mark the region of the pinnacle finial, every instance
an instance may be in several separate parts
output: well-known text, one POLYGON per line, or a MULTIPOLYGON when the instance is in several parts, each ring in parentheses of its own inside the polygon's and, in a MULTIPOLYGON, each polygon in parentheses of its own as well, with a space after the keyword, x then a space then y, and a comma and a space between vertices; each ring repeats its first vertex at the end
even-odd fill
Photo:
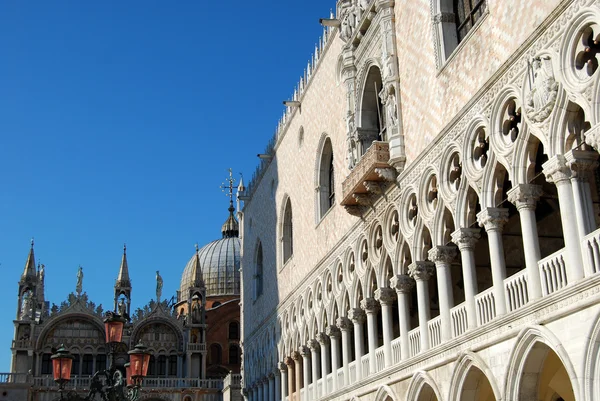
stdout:
POLYGON ((197 242, 195 245, 195 248, 196 252, 199 252, 199 247, 197 242))
POLYGON ((220 187, 225 194, 230 198, 231 202, 233 198, 233 193, 235 180, 233 177, 232 169, 230 168, 228 169, 229 173, 229 177, 225 179, 227 180, 226 181, 222 183, 220 187))
POLYGON ((31 245, 32 250, 34 246, 34 238, 32 237, 30 242, 31 244, 31 245))
POLYGON ((123 248, 123 253, 126 254, 126 250, 127 248, 126 243, 124 243, 123 248))

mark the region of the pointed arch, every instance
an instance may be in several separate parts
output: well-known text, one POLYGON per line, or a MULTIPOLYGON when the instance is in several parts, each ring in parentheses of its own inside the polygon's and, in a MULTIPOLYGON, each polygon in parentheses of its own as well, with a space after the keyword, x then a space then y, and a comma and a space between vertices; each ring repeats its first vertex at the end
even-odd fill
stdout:
POLYGON ((322 133, 317 149, 315 170, 316 206, 316 224, 320 221, 335 204, 335 175, 334 156, 332 142, 326 133, 322 133))
POLYGON ((423 371, 418 371, 413 374, 407 393, 407 401, 415 401, 420 400, 421 393, 426 387, 430 388, 437 401, 442 401, 441 394, 435 382, 427 372, 423 371))
POLYGON ((581 392, 581 394, 585 395, 585 400, 592 401, 600 399, 600 314, 598 314, 589 336, 588 335, 589 341, 586 348, 584 363, 584 387, 581 392))
POLYGON ((382 385, 377 391, 375 396, 374 401, 391 401, 399 401, 399 398, 397 397, 395 393, 390 387, 386 385, 382 385))
POLYGON ((466 385, 473 384, 479 385, 479 383, 468 383, 469 375, 472 369, 477 369, 489 383, 496 401, 500 401, 502 399, 500 391, 492 371, 489 368, 482 358, 473 352, 467 351, 460 355, 456 362, 456 363, 450 384, 450 391, 448 400, 459 401, 474 401, 477 399, 472 397, 468 398, 462 397, 462 392, 466 385))

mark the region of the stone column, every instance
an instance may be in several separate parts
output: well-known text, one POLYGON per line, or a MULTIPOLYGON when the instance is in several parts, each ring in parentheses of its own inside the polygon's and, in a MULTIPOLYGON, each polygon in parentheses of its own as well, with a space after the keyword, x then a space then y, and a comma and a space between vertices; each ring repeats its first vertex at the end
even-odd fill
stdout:
POLYGON ((206 379, 206 366, 207 356, 207 352, 206 350, 201 352, 201 369, 202 369, 201 373, 201 377, 202 379, 206 379))
POLYGON ((579 234, 581 239, 594 230, 596 225, 590 187, 589 183, 590 173, 598 167, 598 153, 596 152, 581 150, 571 150, 565 154, 567 165, 571 170, 571 182, 573 189, 575 212, 578 225, 579 234))
POLYGON ((420 351, 422 352, 428 349, 430 344, 429 338, 428 323, 430 319, 430 307, 428 281, 435 272, 435 266, 432 262, 422 261, 415 261, 409 267, 409 275, 416 281, 418 304, 419 327, 420 335, 420 351))
POLYGON ((397 291, 398 306, 401 350, 401 359, 404 360, 410 357, 408 333, 410 329, 410 293, 415 285, 414 280, 407 275, 397 275, 390 279, 390 286, 397 291))
POLYGON ((296 396, 295 397, 295 401, 301 401, 300 392, 302 384, 302 379, 301 354, 297 351, 293 351, 291 355, 294 362, 294 368, 295 392, 296 396))
POLYGON ((302 357, 303 371, 302 375, 303 379, 304 397, 303 396, 304 401, 308 401, 309 397, 309 393, 310 373, 310 349, 305 346, 301 346, 299 351, 302 357))
POLYGON ((529 299, 533 300, 541 297, 542 293, 538 263, 541 258, 535 212, 537 203, 542 193, 542 187, 538 185, 528 184, 519 184, 507 192, 508 200, 515 205, 519 213, 527 274, 527 283, 529 299))
POLYGON ((313 399, 316 400, 319 398, 318 389, 318 383, 319 374, 318 370, 319 366, 319 354, 320 346, 318 341, 314 339, 308 340, 308 346, 311 352, 311 375, 313 387, 313 399))
POLYGON ((561 219, 565 244, 565 255, 567 270, 567 275, 568 283, 573 283, 581 279, 584 275, 579 233, 577 225, 577 220, 574 211, 576 208, 570 179, 571 175, 570 169, 566 164, 565 156, 557 155, 543 164, 543 171, 548 181, 556 185, 558 193, 561 219))
POLYGON ((377 325, 377 316, 380 306, 376 300, 372 298, 366 298, 361 301, 361 307, 365 312, 367 316, 367 331, 368 337, 369 359, 369 375, 373 375, 376 371, 376 354, 378 334, 377 325))
POLYGON ((329 336, 331 343, 331 358, 332 376, 333 387, 332 391, 336 391, 338 388, 338 377, 339 361, 339 357, 338 353, 339 351, 339 344, 341 335, 340 331, 338 327, 334 325, 329 325, 326 330, 326 334, 329 336))
POLYGON ((328 369, 329 349, 329 337, 323 333, 319 333, 316 338, 320 345, 321 351, 321 368, 322 388, 322 392, 321 396, 324 396, 328 394, 327 381, 327 376, 329 373, 328 369))
POLYGON ((474 253, 474 248, 476 243, 480 238, 480 230, 475 228, 460 228, 452 233, 452 240, 458 247, 461 254, 461 258, 465 298, 465 304, 467 315, 467 320, 469 329, 477 327, 476 312, 475 297, 478 291, 474 253))
POLYGON ((451 323, 451 317, 450 310, 454 307, 453 288, 453 283, 451 273, 451 263, 456 256, 456 248, 453 246, 436 246, 428 251, 428 258, 435 264, 436 272, 439 301, 441 325, 441 333, 442 341, 447 341, 452 338, 451 323))
POLYGON ((192 367, 191 366, 191 352, 186 352, 186 372, 185 376, 186 378, 190 378, 191 376, 192 367))
POLYGON ((269 381, 269 395, 268 400, 271 401, 275 401, 275 378, 276 376, 274 372, 271 372, 268 377, 269 381))
POLYGON ((346 317, 338 318, 336 322, 341 331, 342 353, 342 363, 344 379, 343 383, 338 383, 339 386, 342 387, 350 384, 350 375, 349 371, 350 357, 350 333, 352 329, 352 322, 346 317))
MULTIPOLYGON (((280 397, 278 400, 284 401, 289 394, 288 393, 288 366, 287 362, 285 363, 281 362, 277 365, 281 373, 281 382, 280 397)), ((286 360, 288 359, 287 357, 286 360)))
POLYGON ((287 375, 288 381, 287 390, 288 400, 290 401, 294 401, 293 395, 294 393, 295 374, 294 367, 294 360, 290 357, 285 358, 285 363, 287 367, 287 375))
POLYGON ((477 214, 479 225, 484 227, 488 235, 490 259, 492 274, 496 316, 505 315, 507 310, 504 283, 506 276, 506 269, 502 235, 503 226, 508 220, 508 209, 504 208, 486 208, 477 214))
POLYGON ((257 383, 257 388, 258 400, 261 401, 265 401, 264 394, 264 390, 263 381, 261 378, 257 383))
POLYGON ((277 401, 282 401, 282 381, 280 364, 278 364, 278 366, 274 369, 273 373, 274 379, 274 400, 277 401))
POLYGON ((383 339, 385 367, 389 367, 393 364, 392 357, 392 350, 391 343, 393 339, 393 329, 392 304, 395 299, 395 291, 388 287, 383 287, 375 290, 375 299, 381 304, 383 339))
POLYGON ((363 339, 364 335, 363 330, 363 324, 366 318, 365 314, 363 310, 359 308, 352 308, 348 314, 348 318, 352 321, 354 328, 354 341, 355 353, 356 375, 356 381, 360 381, 362 378, 362 357, 364 354, 364 350, 363 339))

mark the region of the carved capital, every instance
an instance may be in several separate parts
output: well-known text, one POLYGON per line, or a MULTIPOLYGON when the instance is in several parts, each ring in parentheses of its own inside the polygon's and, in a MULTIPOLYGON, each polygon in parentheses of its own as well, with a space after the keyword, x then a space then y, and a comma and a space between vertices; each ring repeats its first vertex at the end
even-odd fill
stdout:
POLYGON ((301 356, 300 352, 296 351, 293 351, 291 354, 291 358, 292 358, 294 362, 298 362, 301 358, 301 356))
POLYGON ((414 280, 419 281, 428 281, 433 275, 435 271, 435 267, 434 263, 426 261, 416 261, 409 265, 409 274, 414 280))
POLYGON ((316 352, 320 350, 320 346, 319 342, 315 339, 310 339, 307 344, 311 351, 316 352))
MULTIPOLYGON (((288 367, 286 366, 288 366, 286 362, 279 362, 277 366, 278 369, 283 373, 287 373, 288 367)), ((287 357, 286 359, 288 359, 287 357)))
POLYGON ((309 356, 310 356, 310 351, 309 347, 305 346, 300 346, 299 348, 299 352, 302 357, 305 358, 309 356))
POLYGON ((460 251, 468 250, 472 251, 475 245, 481 236, 480 229, 474 228, 459 228, 451 234, 452 240, 459 248, 460 251))
POLYGON ((292 357, 286 357, 284 361, 284 362, 286 366, 291 367, 294 365, 294 359, 293 361, 292 357))
POLYGON ((456 247, 452 246, 435 246, 428 251, 428 256, 429 260, 433 262, 437 265, 438 264, 450 264, 455 258, 457 253, 456 251, 456 247))
POLYGON ((477 214, 477 219, 480 226, 485 227, 487 232, 502 232, 504 224, 508 221, 509 214, 508 209, 504 208, 486 208, 477 214))
POLYGON ((352 329, 353 325, 350 319, 346 317, 341 317, 337 319, 336 324, 342 332, 343 331, 348 331, 352 329))
POLYGON ((276 375, 276 371, 271 371, 268 375, 268 379, 269 381, 274 379, 276 375))
POLYGON ((550 159, 542 165, 544 173, 548 182, 551 182, 557 185, 569 181, 571 176, 571 170, 567 164, 566 158, 562 155, 556 155, 550 159))
POLYGON ((415 285, 414 281, 409 275, 404 274, 402 275, 396 275, 390 279, 390 286, 394 289, 399 293, 408 293, 412 290, 415 285))
POLYGON ((354 323, 362 323, 366 320, 366 316, 364 312, 361 308, 354 308, 349 310, 348 314, 348 318, 354 323))
POLYGON ((381 304, 388 305, 392 303, 395 299, 395 292, 393 289, 386 287, 382 288, 378 288, 375 292, 375 299, 381 303, 381 304))
POLYGON ((336 338, 334 339, 340 338, 341 334, 340 330, 337 326, 333 325, 329 325, 326 329, 326 334, 331 338, 336 338))
POLYGON ((528 184, 519 184, 507 192, 508 200, 516 206, 518 210, 524 209, 529 210, 535 210, 537 202, 542 194, 542 188, 540 185, 528 184))
POLYGON ((375 173, 382 179, 387 182, 394 182, 396 179, 397 173, 396 169, 392 168, 375 168, 375 173))
POLYGON ((362 309, 368 314, 372 313, 376 313, 379 310, 380 306, 378 302, 373 298, 366 298, 362 300, 360 304, 362 309))
POLYGON ((579 181, 585 181, 588 179, 589 173, 598 167, 598 153, 593 151, 577 150, 571 150, 565 154, 565 157, 567 164, 571 170, 571 178, 575 178, 579 181))
POLYGON ((319 333, 316 335, 316 339, 322 347, 329 344, 329 337, 324 333, 319 333))

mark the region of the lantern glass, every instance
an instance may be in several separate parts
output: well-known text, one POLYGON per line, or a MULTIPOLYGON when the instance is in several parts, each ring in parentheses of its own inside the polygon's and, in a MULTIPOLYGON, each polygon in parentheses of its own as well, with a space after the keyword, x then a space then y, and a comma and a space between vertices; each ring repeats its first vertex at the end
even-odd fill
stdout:
POLYGON ((124 323, 121 319, 109 318, 105 320, 106 342, 108 343, 117 342, 121 342, 123 333, 124 323))
POLYGON ((53 378, 57 383, 61 384, 70 380, 73 357, 64 347, 62 344, 57 351, 51 357, 53 372, 53 378))
POLYGON ((143 344, 140 343, 135 346, 134 350, 129 351, 130 359, 130 365, 131 369, 132 377, 137 378, 137 377, 141 378, 146 377, 150 358, 150 353, 145 352, 146 348, 143 344))
POLYGON ((133 378, 131 364, 129 363, 127 363, 124 365, 126 369, 127 386, 130 387, 134 385, 134 381, 133 378))

